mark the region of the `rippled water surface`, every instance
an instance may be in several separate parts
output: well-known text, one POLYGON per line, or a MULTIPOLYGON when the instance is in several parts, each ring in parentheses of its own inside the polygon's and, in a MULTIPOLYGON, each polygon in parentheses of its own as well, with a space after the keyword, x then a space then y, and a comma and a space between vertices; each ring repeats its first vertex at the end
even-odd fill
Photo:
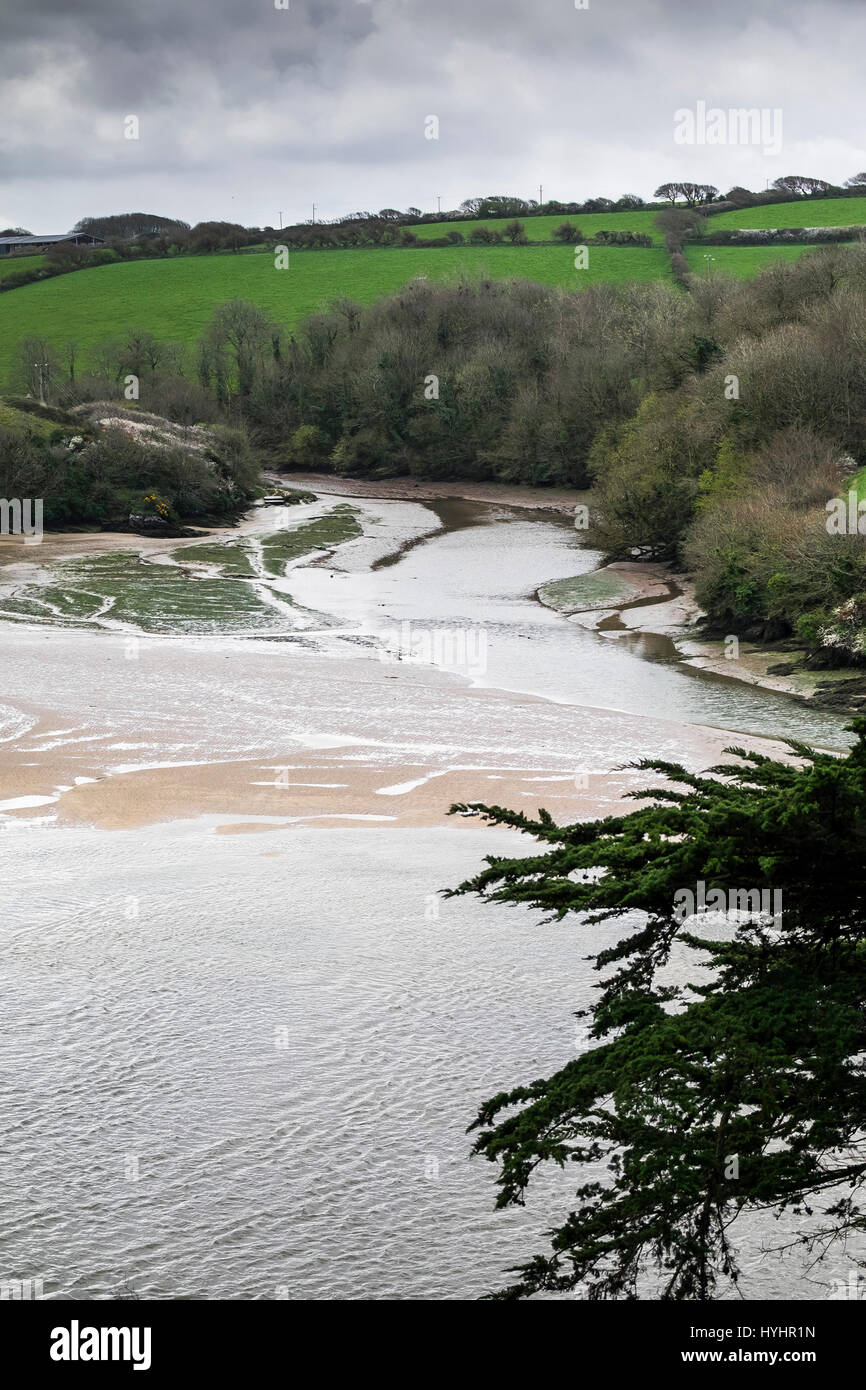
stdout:
MULTIPOLYGON (((575 1053, 574 1011, 588 1004, 595 979, 583 959, 592 945, 576 926, 541 926, 534 913, 436 896, 479 867, 484 854, 514 851, 515 836, 478 829, 311 828, 247 816, 260 834, 221 834, 228 817, 209 816, 114 832, 54 823, 57 792, 47 784, 37 819, 25 824, 0 797, 3 1138, 0 1160, 0 1278, 42 1278, 47 1296, 112 1297, 130 1289, 147 1298, 473 1299, 501 1282, 506 1266, 545 1245, 542 1232, 567 1208, 563 1175, 542 1175, 527 1211, 493 1213, 493 1168, 469 1157, 468 1126, 480 1099, 548 1073, 575 1053)), ((92 566, 62 575, 88 579, 78 587, 28 570, 0 583, 0 601, 35 604, 1 632, 0 745, 20 747, 22 764, 74 748, 84 780, 145 765, 252 757, 280 735, 307 747, 376 742, 382 758, 498 746, 510 760, 568 757, 573 767, 648 750, 674 757, 690 723, 844 746, 843 721, 759 690, 639 657, 632 644, 586 631, 534 599, 539 584, 589 571, 597 561, 563 522, 496 507, 362 502, 364 535, 288 569, 264 563, 255 523, 242 532, 228 576, 221 580, 209 546, 198 558, 200 578, 162 577, 185 615, 190 642, 159 636, 158 607, 135 558, 104 566, 123 602, 109 605, 92 566), (351 684, 333 659, 375 656, 404 623, 483 631, 486 663, 458 681, 544 697, 541 703, 448 702, 455 676, 430 670, 409 701, 377 704, 369 683, 351 684), (195 621, 200 582, 209 623, 237 585, 222 650, 195 621), (62 687, 78 718, 26 738, 62 687), (150 633, 145 659, 127 662, 121 645, 134 632, 150 633), (663 749, 642 745, 642 720, 665 720, 663 749), (613 710, 636 714, 624 748, 613 710), (306 685, 291 686, 303 659, 306 685)), ((747 1297, 814 1297, 813 1287, 759 1256, 765 1230, 744 1231, 747 1297)))
MULTIPOLYGON (((595 981, 584 959, 589 944, 576 927, 540 926, 536 915, 466 899, 437 901, 436 892, 471 872, 487 852, 511 852, 511 835, 471 830, 299 830, 278 839, 219 836, 210 822, 135 832, 13 830, 7 847, 19 867, 6 895, 3 961, 3 1180, 0 1189, 0 1250, 8 1277, 42 1277, 48 1296, 112 1297, 130 1288, 145 1298, 472 1299, 497 1286, 507 1265, 544 1245, 542 1232, 567 1201, 568 1185, 559 1173, 541 1178, 528 1210, 493 1214, 492 1166, 468 1156, 467 1126, 480 1099, 560 1067, 575 1050, 574 1011, 588 1004, 595 981)), ((761 1240, 752 1232, 746 1242, 747 1296, 809 1296, 808 1289, 759 1256, 761 1240)))

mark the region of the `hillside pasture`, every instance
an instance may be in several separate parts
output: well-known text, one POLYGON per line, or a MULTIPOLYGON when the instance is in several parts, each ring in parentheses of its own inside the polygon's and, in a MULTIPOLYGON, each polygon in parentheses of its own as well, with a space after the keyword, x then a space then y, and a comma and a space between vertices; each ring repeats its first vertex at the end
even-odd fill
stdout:
POLYGON ((691 245, 686 248, 686 259, 693 274, 701 276, 722 273, 748 278, 761 274, 774 263, 799 259, 800 254, 813 254, 817 248, 803 245, 744 247, 691 245))
POLYGON ((709 230, 731 229, 775 229, 809 227, 838 227, 866 225, 866 196, 859 197, 800 200, 750 208, 718 214, 709 219, 709 230))
POLYGON ((669 277, 666 252, 655 248, 590 248, 588 269, 576 270, 571 246, 531 247, 504 246, 291 252, 289 268, 277 271, 271 254, 189 257, 114 264, 80 271, 16 289, 0 297, 0 381, 8 383, 15 362, 18 343, 26 336, 41 336, 58 347, 74 342, 80 354, 131 326, 151 332, 164 341, 193 343, 209 321, 215 306, 232 299, 249 299, 289 331, 306 315, 327 309, 333 299, 345 297, 365 305, 419 276, 452 281, 467 278, 522 278, 568 288, 579 288, 601 281, 616 283, 669 277))
POLYGON ((9 255, 0 258, 0 283, 13 272, 26 270, 28 271, 42 268, 45 264, 46 259, 44 255, 9 255))
MULTIPOLYGON (((662 241, 655 223, 657 211, 636 210, 586 214, 560 214, 528 216, 516 219, 523 223, 529 241, 552 241, 555 229, 566 222, 573 224, 589 239, 600 231, 627 231, 649 235, 657 245, 662 241)), ((511 218, 482 218, 463 221, 422 224, 407 228, 424 239, 448 235, 448 231, 457 230, 466 238, 479 226, 503 233, 511 218)))

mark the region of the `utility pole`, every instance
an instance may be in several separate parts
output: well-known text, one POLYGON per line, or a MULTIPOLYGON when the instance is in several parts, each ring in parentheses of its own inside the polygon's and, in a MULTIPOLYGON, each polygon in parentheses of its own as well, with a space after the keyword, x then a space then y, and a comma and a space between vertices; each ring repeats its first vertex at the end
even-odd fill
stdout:
POLYGON ((45 396, 48 376, 48 370, 49 364, 45 361, 32 364, 39 370, 39 390, 40 404, 44 406, 46 402, 45 396))
POLYGON ((540 183, 539 188, 539 208, 543 203, 543 187, 540 183))

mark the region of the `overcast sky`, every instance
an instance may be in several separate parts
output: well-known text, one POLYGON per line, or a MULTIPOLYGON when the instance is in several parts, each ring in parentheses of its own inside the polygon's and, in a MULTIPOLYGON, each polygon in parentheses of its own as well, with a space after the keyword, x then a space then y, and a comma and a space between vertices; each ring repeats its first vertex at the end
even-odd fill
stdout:
POLYGON ((591 0, 580 10, 573 0, 289 0, 287 10, 264 0, 0 0, 0 226, 22 224, 41 234, 69 229, 81 216, 143 210, 194 221, 216 218, 261 225, 308 219, 315 201, 318 218, 383 207, 451 208, 472 195, 504 192, 569 200, 631 191, 649 197, 658 183, 673 178, 758 188, 783 173, 817 174, 837 182, 866 167, 862 63, 866 47, 865 0, 622 0, 591 0), (708 107, 755 107, 782 112, 782 153, 766 153, 762 144, 677 144, 675 111, 708 107))

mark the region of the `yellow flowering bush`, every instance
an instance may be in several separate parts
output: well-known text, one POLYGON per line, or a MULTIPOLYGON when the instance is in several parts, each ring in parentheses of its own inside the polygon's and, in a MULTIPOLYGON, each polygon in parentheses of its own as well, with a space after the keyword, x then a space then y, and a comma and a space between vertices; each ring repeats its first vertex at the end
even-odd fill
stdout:
POLYGON ((167 520, 170 514, 170 510, 168 504, 160 498, 155 493, 145 496, 144 501, 145 505, 149 506, 159 516, 167 520))

